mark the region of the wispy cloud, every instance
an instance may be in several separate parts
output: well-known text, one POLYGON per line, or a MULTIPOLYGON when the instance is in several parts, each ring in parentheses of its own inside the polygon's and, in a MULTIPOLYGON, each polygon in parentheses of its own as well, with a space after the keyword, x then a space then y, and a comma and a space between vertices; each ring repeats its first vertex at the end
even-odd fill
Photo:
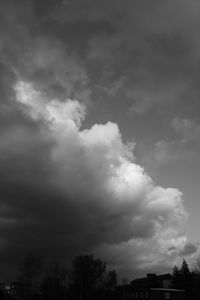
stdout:
POLYGON ((200 136, 200 125, 197 121, 197 120, 187 118, 183 118, 177 117, 173 119, 172 124, 172 128, 179 134, 184 138, 191 141, 193 140, 197 140, 200 136))

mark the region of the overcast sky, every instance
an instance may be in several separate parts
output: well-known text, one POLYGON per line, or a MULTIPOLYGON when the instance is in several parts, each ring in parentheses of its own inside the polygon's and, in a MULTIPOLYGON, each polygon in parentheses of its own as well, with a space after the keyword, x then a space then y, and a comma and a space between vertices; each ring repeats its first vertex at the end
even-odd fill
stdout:
POLYGON ((77 254, 92 253, 107 262, 108 266, 117 270, 121 277, 133 278, 151 272, 161 273, 169 271, 184 258, 192 263, 199 254, 200 164, 200 17, 200 2, 196 0, 50 0, 1 0, 0 5, 0 207, 0 278, 10 279, 14 276, 17 266, 26 254, 31 253, 68 262, 77 254))

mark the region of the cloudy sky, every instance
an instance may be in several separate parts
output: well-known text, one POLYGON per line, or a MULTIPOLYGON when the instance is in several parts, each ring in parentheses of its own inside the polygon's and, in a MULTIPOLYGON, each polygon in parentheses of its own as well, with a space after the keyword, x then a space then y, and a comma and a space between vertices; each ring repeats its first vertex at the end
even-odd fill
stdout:
POLYGON ((200 123, 200 2, 196 0, 122 0, 1 0, 0 5, 0 214, 0 277, 10 279, 15 273, 18 264, 28 252, 68 262, 77 254, 93 253, 105 261, 123 277, 132 278, 143 275, 150 271, 159 273, 169 271, 184 258, 192 262, 199 253, 199 225, 200 123))

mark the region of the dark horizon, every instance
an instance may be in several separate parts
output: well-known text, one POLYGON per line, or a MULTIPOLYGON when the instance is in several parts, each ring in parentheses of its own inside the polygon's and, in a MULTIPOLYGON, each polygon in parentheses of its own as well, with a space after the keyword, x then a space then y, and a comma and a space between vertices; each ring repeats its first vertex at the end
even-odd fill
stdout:
POLYGON ((147 273, 145 277, 139 278, 133 278, 129 282, 126 278, 121 282, 118 281, 118 275, 116 270, 109 270, 105 262, 95 257, 93 254, 77 256, 73 258, 71 269, 67 269, 57 261, 57 262, 45 264, 42 259, 32 255, 26 257, 19 267, 19 271, 16 280, 11 282, 9 287, 0 282, 0 299, 11 300, 17 299, 22 300, 78 300, 88 300, 93 299, 100 300, 127 300, 140 298, 142 300, 146 299, 153 300, 157 299, 160 300, 164 299, 181 300, 198 300, 200 293, 199 283, 200 279, 200 269, 199 260, 197 260, 193 270, 189 268, 187 261, 184 258, 180 267, 174 266, 172 274, 167 273, 163 274, 147 273))

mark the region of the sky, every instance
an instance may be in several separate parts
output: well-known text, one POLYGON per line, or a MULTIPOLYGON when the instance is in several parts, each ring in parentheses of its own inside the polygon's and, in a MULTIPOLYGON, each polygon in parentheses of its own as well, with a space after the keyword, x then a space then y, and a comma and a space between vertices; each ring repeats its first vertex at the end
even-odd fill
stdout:
POLYGON ((59 260, 69 265, 75 255, 93 253, 107 263, 108 267, 116 270, 120 278, 132 279, 150 272, 162 273, 171 272, 174 265, 179 264, 185 258, 192 266, 200 252, 199 226, 200 194, 199 178, 200 172, 200 103, 200 2, 196 0, 139 0, 47 0, 1 0, 0 5, 0 223, 0 280, 11 280, 16 274, 19 263, 29 253, 59 260))

